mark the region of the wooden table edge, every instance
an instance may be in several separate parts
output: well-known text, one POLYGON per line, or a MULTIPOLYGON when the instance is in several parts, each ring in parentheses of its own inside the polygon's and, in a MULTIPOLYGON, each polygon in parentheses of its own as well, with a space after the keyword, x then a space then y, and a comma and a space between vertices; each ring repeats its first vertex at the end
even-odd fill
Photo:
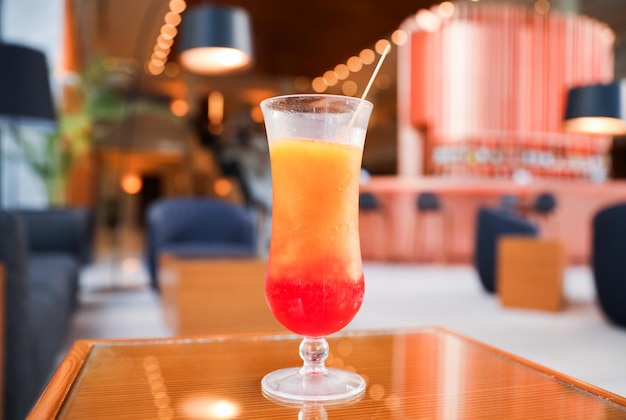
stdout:
POLYGON ((28 419, 56 418, 68 394, 86 361, 89 353, 98 340, 79 340, 74 343, 57 368, 46 387, 29 414, 28 419))
MULTIPOLYGON (((271 337, 277 338, 297 339, 302 337, 295 334, 282 332, 270 332, 266 333, 242 333, 219 335, 194 335, 148 338, 96 339, 77 340, 72 346, 62 361, 26 419, 56 418, 62 407, 85 363, 89 354, 95 345, 110 343, 143 343, 179 340, 215 339, 219 341, 233 339, 250 338, 261 339, 271 337)), ((458 338, 473 345, 522 365, 565 384, 577 388, 594 396, 604 399, 622 407, 626 407, 626 398, 614 393, 531 361, 458 332, 439 326, 422 326, 409 328, 347 330, 329 337, 375 335, 394 335, 434 331, 458 338)))
POLYGON ((610 401, 622 407, 626 407, 626 398, 617 394, 568 375, 544 366, 538 363, 529 360, 483 342, 452 330, 442 327, 434 327, 435 329, 457 337, 463 340, 485 349, 520 364, 528 367, 540 373, 553 378, 570 386, 572 386, 596 396, 610 401))
POLYGON ((75 341, 58 366, 47 385, 26 418, 29 419, 56 418, 81 371, 93 347, 100 344, 115 343, 140 343, 159 342, 175 340, 190 340, 209 339, 224 340, 255 337, 261 340, 265 337, 296 338, 300 336, 286 332, 276 331, 272 332, 251 334, 247 333, 224 334, 218 335, 193 335, 147 338, 92 339, 84 339, 75 341))

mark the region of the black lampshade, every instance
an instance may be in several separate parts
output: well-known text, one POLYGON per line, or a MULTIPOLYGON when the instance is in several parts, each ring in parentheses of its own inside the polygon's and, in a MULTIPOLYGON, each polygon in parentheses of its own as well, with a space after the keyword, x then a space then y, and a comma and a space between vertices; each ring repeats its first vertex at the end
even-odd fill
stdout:
POLYGON ((180 31, 180 60, 183 67, 192 72, 202 74, 222 74, 249 68, 252 64, 253 50, 249 17, 246 11, 238 7, 230 7, 205 4, 190 8, 184 13, 180 31))
POLYGON ((624 121, 624 110, 622 106, 622 82, 616 81, 608 84, 594 84, 574 87, 568 92, 564 125, 563 127, 566 132, 584 134, 595 134, 618 135, 626 133, 626 121, 624 121))
POLYGON ((0 43, 0 116, 15 118, 53 121, 57 118, 50 88, 48 68, 45 55, 40 51, 23 46, 0 43))

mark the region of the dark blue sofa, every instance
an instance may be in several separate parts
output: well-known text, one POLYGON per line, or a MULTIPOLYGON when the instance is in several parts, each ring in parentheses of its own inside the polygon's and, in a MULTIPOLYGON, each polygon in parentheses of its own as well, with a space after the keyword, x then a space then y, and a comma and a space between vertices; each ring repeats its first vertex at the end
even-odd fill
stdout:
POLYGON ((55 368, 68 331, 72 314, 76 306, 80 268, 91 259, 91 233, 92 223, 90 211, 79 209, 52 209, 54 210, 0 211, 0 262, 4 269, 5 302, 4 307, 5 330, 4 341, 4 419, 24 419, 42 391, 55 368))

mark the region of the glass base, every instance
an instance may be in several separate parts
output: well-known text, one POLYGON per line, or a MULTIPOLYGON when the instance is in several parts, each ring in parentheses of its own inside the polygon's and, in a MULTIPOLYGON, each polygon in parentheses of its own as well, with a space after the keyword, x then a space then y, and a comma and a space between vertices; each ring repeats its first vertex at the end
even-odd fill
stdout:
POLYGON ((359 375, 350 371, 332 368, 325 368, 323 372, 304 373, 302 368, 287 368, 268 373, 262 380, 262 388, 264 393, 270 397, 285 402, 300 402, 307 401, 330 402, 337 402, 355 399, 361 396, 365 390, 365 380, 359 375))

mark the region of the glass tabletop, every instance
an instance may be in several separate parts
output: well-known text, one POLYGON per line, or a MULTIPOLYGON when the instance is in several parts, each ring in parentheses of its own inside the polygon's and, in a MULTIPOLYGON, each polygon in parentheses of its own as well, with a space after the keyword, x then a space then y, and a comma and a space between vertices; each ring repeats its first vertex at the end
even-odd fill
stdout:
POLYGON ((275 369, 301 365, 297 353, 300 337, 292 335, 270 336, 245 336, 78 342, 69 353, 33 412, 37 414, 52 414, 64 419, 82 418, 231 419, 353 419, 358 418, 381 419, 452 418, 489 419, 542 418, 626 418, 626 399, 529 362, 442 328, 429 327, 408 330, 348 332, 329 337, 331 354, 328 365, 353 370, 364 376, 367 382, 366 392, 359 400, 336 405, 308 404, 301 406, 291 406, 273 401, 262 395, 260 381, 265 374, 275 369))

